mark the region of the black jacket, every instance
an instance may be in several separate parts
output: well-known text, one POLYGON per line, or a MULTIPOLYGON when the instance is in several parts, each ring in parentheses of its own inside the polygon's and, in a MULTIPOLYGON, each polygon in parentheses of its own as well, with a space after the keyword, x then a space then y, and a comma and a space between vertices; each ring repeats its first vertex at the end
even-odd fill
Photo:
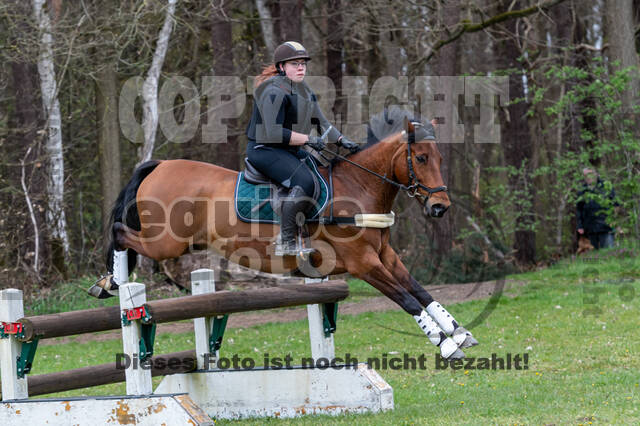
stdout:
MULTIPOLYGON (((292 131, 308 135, 314 127, 319 134, 323 133, 331 126, 319 107, 316 96, 305 82, 295 83, 286 77, 278 75, 270 78, 259 86, 254 92, 254 105, 251 119, 246 130, 248 138, 259 143, 268 143, 280 148, 288 148, 292 131)), ((328 136, 328 141, 334 143, 343 135, 333 127, 328 136)))
MULTIPOLYGON (((585 184, 583 189, 578 193, 577 214, 577 229, 583 228, 586 234, 603 233, 608 233, 614 231, 606 222, 606 218, 603 207, 594 200, 587 199, 589 193, 594 194, 598 193, 601 196, 607 196, 603 181, 599 177, 595 187, 590 187, 585 184)), ((615 200, 615 191, 612 189, 608 195, 608 199, 615 200)), ((619 204, 614 201, 614 206, 619 204)))

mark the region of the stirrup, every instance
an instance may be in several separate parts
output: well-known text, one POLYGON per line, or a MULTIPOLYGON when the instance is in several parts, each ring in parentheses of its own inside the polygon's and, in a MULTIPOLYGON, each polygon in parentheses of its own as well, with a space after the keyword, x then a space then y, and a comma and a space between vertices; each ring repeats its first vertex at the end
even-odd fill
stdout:
POLYGON ((297 256, 306 257, 306 255, 313 253, 316 249, 309 247, 305 247, 302 241, 301 235, 300 230, 294 241, 289 240, 283 242, 280 234, 275 244, 275 256, 297 256))
POLYGON ((301 246, 297 244, 289 243, 284 243, 280 244, 275 244, 275 256, 304 256, 313 253, 316 249, 301 246))

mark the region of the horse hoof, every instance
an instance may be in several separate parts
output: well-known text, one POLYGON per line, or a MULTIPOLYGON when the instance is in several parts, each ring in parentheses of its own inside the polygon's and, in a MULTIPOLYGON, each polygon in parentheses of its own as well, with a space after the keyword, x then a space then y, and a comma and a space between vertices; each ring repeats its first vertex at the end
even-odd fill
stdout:
POLYGON ((459 349, 457 344, 450 338, 446 338, 440 345, 441 356, 446 359, 460 359, 465 357, 464 353, 459 349))
POLYGON ((459 349, 457 349, 454 353, 447 358, 448 360, 461 359, 465 358, 465 354, 459 349))
POLYGON ((108 298, 114 296, 118 296, 119 292, 119 285, 115 282, 112 274, 109 274, 98 279, 91 288, 88 289, 88 294, 99 299, 108 298))
POLYGON ((459 327, 453 332, 452 338, 457 345, 462 348, 466 348, 478 345, 479 342, 474 338, 470 332, 463 327, 459 327))
POLYGON ((95 284, 92 286, 87 290, 88 294, 99 299, 105 299, 114 296, 107 291, 95 284))
POLYGON ((464 341, 460 346, 462 348, 467 348, 475 346, 479 344, 479 343, 472 335, 468 335, 464 341))

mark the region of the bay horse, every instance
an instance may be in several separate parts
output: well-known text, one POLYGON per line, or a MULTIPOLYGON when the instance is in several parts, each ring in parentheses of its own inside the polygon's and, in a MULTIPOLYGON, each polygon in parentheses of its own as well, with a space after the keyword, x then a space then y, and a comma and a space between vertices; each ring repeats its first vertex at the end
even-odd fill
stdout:
MULTIPOLYGON (((128 273, 135 267, 136 253, 157 260, 176 258, 196 247, 214 250, 232 261, 247 267, 271 273, 299 272, 299 259, 293 256, 275 256, 272 244, 279 232, 279 225, 248 223, 238 220, 234 206, 234 192, 239 172, 203 162, 184 160, 148 161, 140 166, 119 196, 112 212, 112 240, 107 255, 107 267, 112 273, 114 253, 127 253, 128 273)), ((332 168, 333 210, 336 216, 353 216, 359 213, 390 213, 398 191, 403 190, 422 204, 424 214, 440 218, 451 205, 440 172, 441 156, 436 144, 433 124, 411 120, 392 109, 376 133, 386 137, 375 138, 344 160, 335 162, 332 168)), ((448 360, 465 357, 460 349, 478 344, 471 334, 457 323, 451 314, 443 307, 414 279, 389 243, 390 232, 388 228, 364 228, 346 225, 328 225, 317 223, 308 227, 312 247, 317 250, 311 257, 312 263, 323 276, 346 273, 366 281, 400 306, 413 317, 432 343, 440 348, 441 355, 448 360)), ((109 283, 103 280, 100 291, 109 290, 109 283)), ((320 168, 323 177, 328 178, 327 168, 320 168)))

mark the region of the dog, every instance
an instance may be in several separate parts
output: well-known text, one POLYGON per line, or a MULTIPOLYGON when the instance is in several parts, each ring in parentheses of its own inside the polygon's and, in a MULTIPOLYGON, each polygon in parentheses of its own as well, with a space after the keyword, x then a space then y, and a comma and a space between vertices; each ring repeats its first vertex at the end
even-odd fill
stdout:
POLYGON ((594 246, 590 243, 590 241, 586 236, 582 235, 579 238, 578 243, 578 247, 577 254, 579 255, 594 250, 594 246))

